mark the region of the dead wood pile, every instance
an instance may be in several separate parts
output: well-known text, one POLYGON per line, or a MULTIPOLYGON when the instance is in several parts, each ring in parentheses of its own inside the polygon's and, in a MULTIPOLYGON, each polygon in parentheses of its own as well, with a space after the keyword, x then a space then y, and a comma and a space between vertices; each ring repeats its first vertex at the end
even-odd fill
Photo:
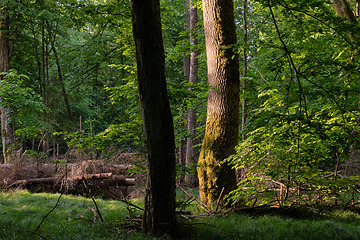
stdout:
POLYGON ((135 178, 128 178, 128 170, 132 167, 128 165, 112 164, 101 160, 89 160, 70 164, 60 163, 62 164, 24 164, 19 166, 18 164, 4 164, 0 165, 0 188, 9 188, 18 187, 27 189, 38 192, 61 192, 70 194, 95 195, 101 194, 110 196, 123 195, 127 194, 127 187, 135 185, 135 178))

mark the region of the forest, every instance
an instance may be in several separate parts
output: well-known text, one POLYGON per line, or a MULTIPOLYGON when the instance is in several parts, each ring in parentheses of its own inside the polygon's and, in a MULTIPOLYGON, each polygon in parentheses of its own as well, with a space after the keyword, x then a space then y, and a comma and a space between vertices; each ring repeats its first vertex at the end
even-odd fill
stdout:
MULTIPOLYGON (((29 238, 48 239, 38 233, 44 220, 59 204, 60 198, 67 198, 66 206, 71 207, 75 204, 71 196, 81 195, 94 206, 90 208, 94 223, 102 218, 97 202, 115 209, 116 204, 125 204, 129 216, 117 209, 118 215, 137 221, 135 225, 123 224, 117 228, 141 229, 149 236, 178 238, 188 211, 198 216, 208 215, 207 224, 222 224, 213 222, 220 215, 234 222, 252 222, 251 218, 235 220, 237 213, 295 215, 316 218, 326 210, 349 210, 354 223, 347 239, 359 239, 360 171, 360 94, 359 73, 360 27, 358 21, 360 14, 360 0, 68 0, 0 0, 0 109, 1 115, 0 206, 28 197, 35 203, 41 198, 52 199, 54 208, 48 213, 36 214, 40 222, 29 238), (52 192, 48 196, 38 192, 52 192)), ((0 217, 0 239, 23 239, 3 229, 17 229, 0 217)), ((306 235, 301 238, 246 235, 245 230, 232 239, 309 239, 306 235)), ((216 239, 222 234, 206 237, 206 230, 192 229, 206 239, 216 239)), ((92 236, 87 239, 123 239, 119 237, 98 238, 92 236)), ((124 229, 116 233, 124 238, 124 229)), ((4 215, 14 209, 0 211, 4 215)), ((333 239, 346 239, 341 235, 333 239)))

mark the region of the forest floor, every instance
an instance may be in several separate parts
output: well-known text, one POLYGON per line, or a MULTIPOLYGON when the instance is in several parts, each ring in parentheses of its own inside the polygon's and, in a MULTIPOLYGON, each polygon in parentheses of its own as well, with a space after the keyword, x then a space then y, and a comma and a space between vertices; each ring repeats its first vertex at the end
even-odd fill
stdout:
MULTIPOLYGON (((141 166, 135 169, 123 168, 123 166, 134 166, 140 161, 138 155, 130 154, 125 157, 110 161, 94 160, 78 160, 68 164, 63 162, 53 163, 27 163, 8 165, 4 164, 0 165, 0 184, 3 190, 0 194, 0 240, 21 239, 127 239, 152 239, 141 233, 141 219, 145 182, 145 172, 141 172, 141 166), (108 194, 110 189, 99 189, 98 179, 82 179, 73 188, 81 191, 71 191, 71 186, 67 186, 68 194, 61 194, 66 186, 59 181, 51 187, 45 187, 41 185, 28 185, 24 191, 24 185, 10 185, 19 180, 56 177, 58 179, 75 176, 102 173, 110 173, 114 176, 125 175, 136 180, 136 184, 131 186, 113 186, 111 190, 114 194, 108 194)), ((353 240, 360 239, 360 208, 355 208, 350 211, 328 208, 317 209, 309 208, 290 209, 268 208, 257 208, 235 211, 212 213, 206 213, 201 207, 190 195, 198 197, 198 190, 185 189, 188 193, 178 188, 177 193, 177 200, 178 208, 185 211, 180 211, 178 218, 184 235, 182 239, 252 239, 256 240, 307 239, 344 239, 353 240)), ((162 239, 169 239, 166 235, 162 239)))
MULTIPOLYGON (((59 240, 72 239, 102 240, 119 239, 153 239, 140 232, 142 211, 125 202, 101 198, 91 199, 78 196, 46 193, 32 193, 28 191, 21 190, 0 193, 0 240, 45 239, 55 239, 59 240)), ((334 211, 314 211, 310 214, 292 216, 287 216, 270 213, 255 215, 230 212, 207 215, 193 203, 186 207, 194 214, 178 216, 184 239, 211 240, 232 239, 261 240, 303 239, 330 240, 352 240, 360 239, 360 218, 359 214, 349 211, 338 210, 334 211)), ((139 207, 143 207, 143 199, 132 199, 131 203, 139 207)), ((177 200, 186 200, 186 196, 179 192, 177 200)), ((160 239, 170 239, 166 235, 160 239)))

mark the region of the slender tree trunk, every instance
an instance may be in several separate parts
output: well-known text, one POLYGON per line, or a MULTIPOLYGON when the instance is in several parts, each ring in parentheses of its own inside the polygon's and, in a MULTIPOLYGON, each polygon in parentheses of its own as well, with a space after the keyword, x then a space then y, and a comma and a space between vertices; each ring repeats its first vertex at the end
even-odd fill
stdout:
MULTIPOLYGON (((56 132, 56 101, 54 101, 53 114, 53 131, 56 132)), ((56 136, 57 135, 53 134, 53 157, 55 158, 57 156, 56 151, 56 136)))
MULTIPOLYGON (((38 49, 38 48, 37 44, 35 47, 34 45, 35 57, 36 55, 37 71, 38 79, 42 79, 41 74, 42 70, 41 69, 41 61, 39 56, 40 56, 38 49)), ((32 36, 34 41, 37 41, 37 35, 34 29, 32 29, 32 36)))
POLYGON ((42 94, 43 100, 45 105, 47 105, 46 98, 47 100, 46 93, 46 67, 45 58, 46 60, 45 54, 46 56, 45 31, 44 20, 41 20, 41 43, 42 41, 41 48, 41 76, 42 94))
MULTIPOLYGON (((198 55, 197 46, 198 42, 196 34, 197 14, 197 9, 193 2, 195 0, 191 0, 189 7, 190 17, 190 44, 191 48, 190 63, 190 67, 189 82, 193 84, 197 84, 198 80, 198 55)), ((197 137, 196 128, 196 108, 191 108, 193 109, 189 109, 188 114, 187 129, 191 136, 187 139, 186 154, 186 167, 194 167, 197 165, 198 153, 197 155, 198 149, 195 148, 196 142, 196 135, 197 137)), ((185 182, 190 186, 194 187, 198 185, 198 180, 195 174, 188 173, 185 178, 185 182)), ((192 91, 191 89, 188 90, 192 91)))
POLYGON ((227 194, 236 187, 236 183, 235 170, 230 166, 222 161, 235 153, 234 149, 238 142, 239 112, 239 93, 240 89, 239 62, 238 57, 229 46, 237 43, 234 15, 233 0, 203 0, 203 9, 207 59, 209 90, 207 112, 206 130, 198 163, 198 170, 200 194, 201 198, 208 206, 212 207, 227 194))
POLYGON ((73 116, 67 93, 65 87, 62 75, 60 60, 57 53, 55 46, 55 45, 52 40, 51 42, 52 48, 54 55, 55 61, 57 66, 59 81, 61 89, 61 91, 66 107, 68 112, 68 116, 70 120, 73 120, 73 116))
MULTIPOLYGON (((45 80, 44 85, 45 83, 45 90, 44 88, 46 100, 45 98, 44 100, 46 106, 50 106, 49 101, 49 43, 47 39, 45 42, 45 80)), ((46 136, 44 139, 44 151, 49 157, 50 149, 50 135, 48 129, 46 129, 45 132, 46 136)), ((46 112, 44 112, 45 116, 45 122, 50 122, 50 117, 48 113, 46 112)))
MULTIPOLYGON (((185 137, 181 136, 179 150, 179 163, 183 165, 184 166, 186 166, 186 145, 187 143, 185 137)), ((190 69, 190 60, 186 52, 183 57, 183 71, 184 81, 188 82, 189 81, 190 69)), ((184 30, 189 30, 189 23, 190 19, 189 8, 189 0, 185 0, 184 3, 184 30)), ((186 123, 185 118, 186 120, 186 113, 183 113, 181 117, 180 127, 184 127, 186 123)), ((180 183, 184 183, 185 179, 185 175, 181 175, 180 178, 180 183)))
MULTIPOLYGON (((6 8, 4 0, 0 0, 0 72, 9 72, 10 67, 9 50, 9 27, 8 22, 5 16, 6 12, 6 8)), ((12 133, 11 128, 9 122, 10 117, 8 109, 4 108, 0 108, 1 130, 2 145, 4 161, 5 163, 9 162, 11 156, 10 147, 12 143, 12 133)), ((0 75, 0 79, 4 78, 0 75)))
POLYGON ((244 27, 243 36, 244 47, 243 50, 243 64, 242 85, 242 113, 242 121, 241 126, 242 136, 242 140, 243 142, 246 138, 245 127, 247 115, 246 110, 247 112, 247 100, 246 95, 247 81, 246 77, 247 77, 247 30, 247 20, 246 16, 247 8, 247 0, 243 0, 243 29, 244 27))
MULTIPOLYGON (((41 43, 42 41, 41 48, 41 84, 43 101, 46 106, 48 106, 48 91, 47 93, 48 88, 47 83, 47 70, 48 66, 47 61, 47 57, 48 51, 46 38, 45 33, 45 20, 41 18, 41 43)), ((43 129, 42 146, 42 151, 47 154, 49 149, 48 146, 48 131, 45 129, 43 129)), ((41 8, 44 8, 45 2, 45 0, 39 0, 39 3, 38 3, 41 8)), ((44 122, 48 122, 48 118, 47 113, 44 112, 43 117, 44 122)))
POLYGON ((142 114, 144 130, 147 143, 148 159, 148 173, 143 221, 143 227, 145 231, 151 235, 158 236, 165 234, 175 235, 177 232, 175 210, 175 144, 173 124, 171 112, 167 94, 165 71, 165 60, 160 15, 160 0, 131 0, 134 41, 135 40, 137 68, 138 87, 140 103, 140 107, 142 114))

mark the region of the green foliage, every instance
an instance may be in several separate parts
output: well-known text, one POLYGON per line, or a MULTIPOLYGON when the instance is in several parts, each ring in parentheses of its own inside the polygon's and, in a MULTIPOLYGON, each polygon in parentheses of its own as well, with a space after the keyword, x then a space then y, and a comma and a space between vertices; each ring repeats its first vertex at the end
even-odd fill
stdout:
POLYGON ((261 204, 268 204, 275 201, 281 202, 281 204, 292 204, 296 201, 301 204, 310 204, 313 199, 317 203, 323 203, 324 199, 333 200, 338 199, 340 191, 351 190, 358 179, 356 178, 328 179, 324 176, 331 174, 327 171, 334 165, 334 156, 341 156, 343 160, 349 150, 349 141, 342 141, 349 138, 347 130, 353 128, 356 124, 353 120, 357 113, 353 112, 342 115, 337 109, 333 109, 329 106, 324 106, 320 111, 316 112, 309 122, 298 105, 286 106, 284 102, 285 98, 275 89, 271 89, 259 94, 259 98, 265 98, 262 105, 253 112, 253 117, 263 121, 267 124, 257 128, 247 134, 247 139, 237 146, 237 154, 232 156, 230 160, 236 168, 246 168, 246 178, 239 183, 239 189, 233 192, 232 200, 247 199, 248 205, 261 204), (339 125, 343 117, 348 120, 347 125, 339 125), (319 194, 320 198, 311 199, 310 195, 319 194), (299 194, 302 189, 303 193, 299 194))
POLYGON ((16 128, 15 132, 19 137, 26 138, 36 136, 47 127, 47 123, 42 120, 43 114, 49 111, 49 110, 44 104, 41 97, 30 87, 25 87, 25 80, 30 80, 27 76, 22 74, 18 74, 15 70, 12 70, 8 73, 1 73, 2 77, 0 81, 0 106, 7 109, 10 117, 10 124, 16 128))
MULTIPOLYGON (((355 53, 359 45, 348 36, 355 36, 358 27, 348 23, 338 17, 328 2, 314 0, 310 1, 291 1, 250 1, 248 7, 248 43, 249 57, 248 61, 247 90, 245 96, 248 103, 247 119, 245 132, 247 139, 239 143, 236 154, 229 159, 237 168, 244 168, 245 175, 231 198, 235 202, 245 201, 249 206, 275 203, 280 205, 324 203, 330 204, 343 203, 340 196, 347 191, 352 192, 357 179, 351 176, 342 178, 338 176, 339 164, 349 158, 349 154, 358 147, 358 94, 359 86, 355 85, 359 60, 355 53)), ((238 22, 242 22, 241 13, 242 7, 238 6, 238 22)), ((240 29, 240 40, 244 31, 240 29)))
POLYGON ((107 152, 112 149, 115 151, 118 150, 126 150, 130 149, 135 150, 143 150, 144 146, 144 142, 141 121, 132 121, 119 124, 114 124, 109 126, 105 131, 95 135, 90 132, 90 133, 83 130, 74 132, 57 132, 53 134, 58 135, 64 135, 64 139, 67 141, 68 145, 78 150, 83 150, 89 153, 92 152, 97 154, 101 154, 103 158, 111 157, 112 152, 107 152), (111 154, 107 156, 103 154, 111 154))

